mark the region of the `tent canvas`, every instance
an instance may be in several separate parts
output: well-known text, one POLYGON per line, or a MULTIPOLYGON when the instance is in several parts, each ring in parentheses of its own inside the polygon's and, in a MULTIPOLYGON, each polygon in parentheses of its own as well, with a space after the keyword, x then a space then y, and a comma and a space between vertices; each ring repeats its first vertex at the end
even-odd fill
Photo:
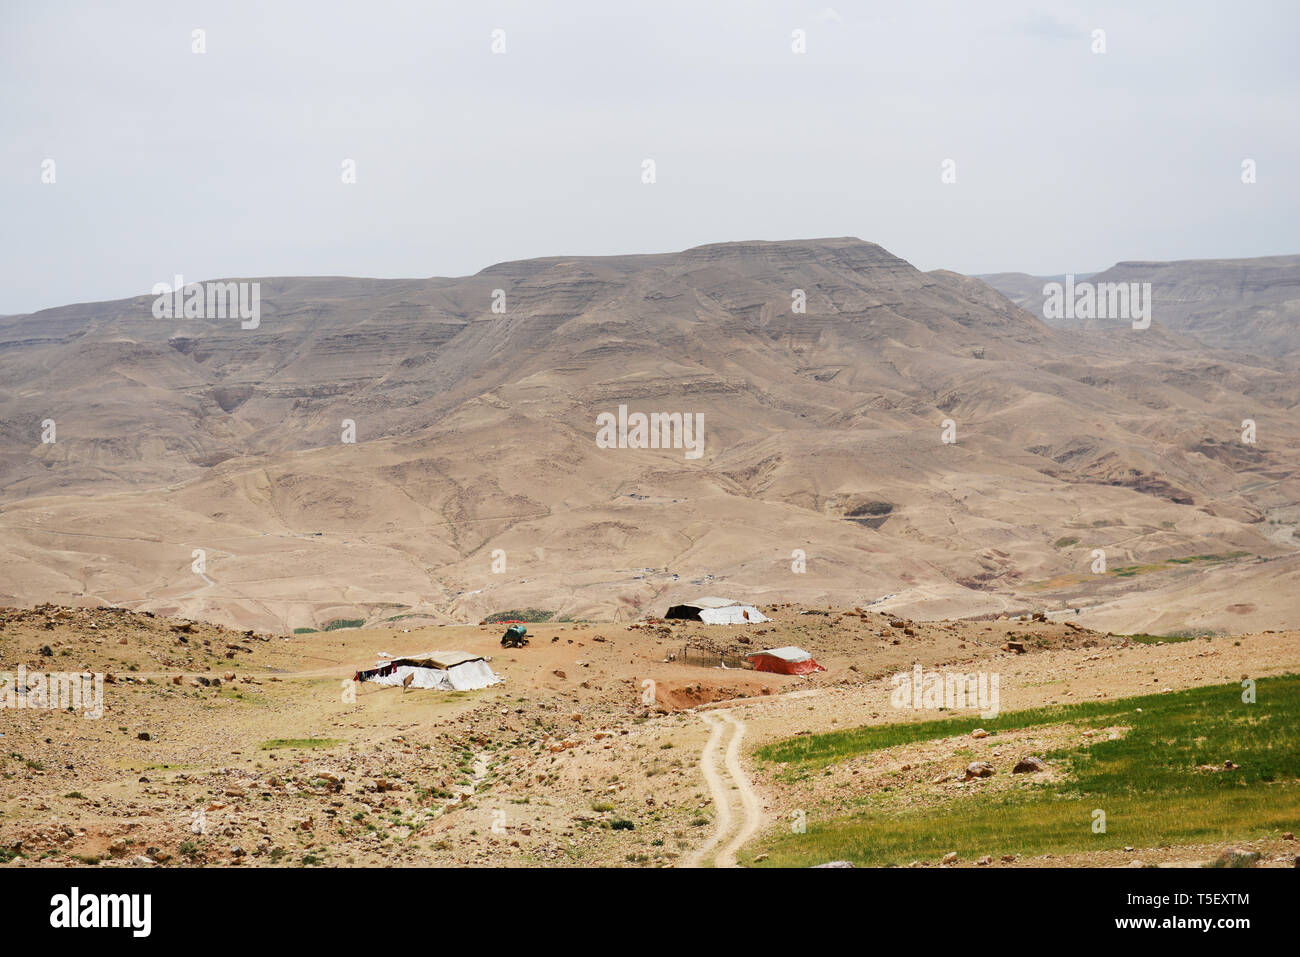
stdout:
POLYGON ((710 596, 706 596, 695 599, 687 604, 699 608, 720 608, 732 605, 738 604, 737 600, 710 596))
POLYGON ((672 606, 667 610, 665 618, 701 621, 707 624, 737 624, 765 622, 769 620, 755 606, 741 603, 734 600, 707 596, 688 602, 672 606))
POLYGON ((409 687, 449 691, 480 690, 505 680, 492 671, 487 661, 481 656, 456 651, 448 652, 435 651, 381 662, 373 669, 358 672, 354 680, 371 682, 387 686, 405 686, 409 675, 409 687))
POLYGON ((827 670, 812 658, 811 654, 795 646, 783 646, 783 647, 756 652, 747 656, 757 671, 797 675, 807 674, 827 670))
POLYGON ((751 605, 732 605, 722 608, 711 608, 701 609, 699 613, 699 620, 707 624, 734 624, 757 623, 769 621, 757 608, 751 605))
POLYGON ((478 660, 483 660, 483 656, 459 651, 430 651, 424 653, 391 659, 390 663, 446 670, 463 663, 478 660))

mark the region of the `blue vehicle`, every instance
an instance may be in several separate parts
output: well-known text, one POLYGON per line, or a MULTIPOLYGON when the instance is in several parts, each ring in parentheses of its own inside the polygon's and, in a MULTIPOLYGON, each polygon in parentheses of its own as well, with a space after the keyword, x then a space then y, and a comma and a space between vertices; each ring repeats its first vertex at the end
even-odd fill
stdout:
POLYGON ((521 624, 509 625, 500 641, 502 647, 521 647, 528 644, 527 631, 525 626, 521 624))

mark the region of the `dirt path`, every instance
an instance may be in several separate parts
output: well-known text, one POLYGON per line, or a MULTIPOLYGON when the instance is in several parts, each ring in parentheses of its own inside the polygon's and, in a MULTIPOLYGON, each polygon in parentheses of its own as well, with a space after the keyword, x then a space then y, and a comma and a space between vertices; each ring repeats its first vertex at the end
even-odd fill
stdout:
POLYGON ((699 716, 712 730, 701 755, 701 769, 717 811, 716 827, 709 840, 686 859, 681 866, 694 867, 703 865, 724 838, 730 837, 730 841, 712 859, 711 863, 718 867, 737 867, 737 852, 756 832, 761 822, 761 809, 758 798, 740 764, 740 749, 745 730, 745 723, 728 711, 702 712, 699 716), (737 827, 732 805, 732 791, 739 792, 741 816, 737 827), (730 728, 731 734, 724 758, 720 760, 721 740, 730 728))
POLYGON ((716 865, 722 867, 738 867, 737 852, 757 831, 761 822, 761 809, 757 795, 750 783, 740 763, 740 746, 745 730, 744 722, 734 713, 724 712, 721 716, 724 721, 733 725, 736 729, 727 750, 726 767, 735 788, 739 792, 743 814, 743 820, 737 832, 716 859, 716 865))
POLYGON ((728 793, 717 767, 717 754, 726 724, 715 714, 706 712, 699 716, 710 726, 710 736, 701 754, 701 768, 717 812, 717 819, 714 832, 708 841, 683 861, 680 866, 687 867, 698 867, 731 827, 731 811, 728 793))

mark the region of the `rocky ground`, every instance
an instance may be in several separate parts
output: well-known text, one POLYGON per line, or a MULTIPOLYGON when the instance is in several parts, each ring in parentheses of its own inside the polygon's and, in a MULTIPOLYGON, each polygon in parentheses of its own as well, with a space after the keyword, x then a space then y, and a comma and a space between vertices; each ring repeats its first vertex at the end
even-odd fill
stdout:
MULTIPOLYGON (((660 622, 533 625, 528 647, 506 651, 497 645, 502 626, 351 629, 288 638, 108 609, 46 607, 0 610, 0 673, 103 672, 103 717, 92 721, 81 711, 5 707, 0 713, 0 857, 8 866, 113 865, 641 865, 731 863, 744 839, 818 794, 786 792, 771 769, 755 769, 752 748, 797 734, 916 717, 891 707, 889 675, 912 667, 999 670, 1001 709, 1135 694, 1293 671, 1300 662, 1300 631, 1148 645, 1060 621, 909 621, 866 610, 765 606, 772 623, 731 628, 660 622), (488 655, 505 682, 480 692, 449 693, 353 684, 350 677, 377 657, 451 648, 488 655), (797 643, 828 668, 805 678, 719 668, 683 651, 690 639, 733 653, 797 643)), ((1205 847, 1008 862, 1016 865, 1199 861, 1223 849, 1205 847)), ((818 788, 870 787, 874 776, 850 761, 816 783, 818 788)), ((915 746, 914 764, 961 763, 959 742, 915 746)), ((925 801, 928 789, 961 786, 959 773, 947 783, 918 778, 911 800, 925 801)), ((1262 848, 1266 861, 1282 860, 1295 845, 1262 848)))

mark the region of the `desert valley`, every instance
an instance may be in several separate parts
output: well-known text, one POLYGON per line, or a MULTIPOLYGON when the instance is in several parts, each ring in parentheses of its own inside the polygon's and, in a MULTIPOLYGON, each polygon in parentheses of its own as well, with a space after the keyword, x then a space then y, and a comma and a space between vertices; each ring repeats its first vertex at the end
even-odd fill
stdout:
POLYGON ((458 279, 256 278, 259 318, 159 315, 156 294, 0 318, 0 606, 0 671, 101 676, 99 718, 37 702, 0 709, 0 861, 29 865, 749 865, 1084 866, 1294 864, 1300 793, 1300 590, 1299 257, 1121 264, 1080 282, 1150 282, 1150 319, 1042 319, 1045 277, 924 272, 870 241, 837 239, 721 243, 658 255, 549 258, 503 263, 458 279), (435 648, 484 659, 501 682, 476 690, 439 690, 355 681, 358 671, 435 648), (1000 701, 971 710, 896 699, 900 675, 995 675, 1000 701), (601 441, 600 427, 641 413, 697 424, 686 442, 601 441), (670 607, 717 594, 762 611, 740 625, 665 619, 670 607), (792 645, 826 670, 782 675, 747 668, 749 653, 792 645), (507 621, 525 622, 530 644, 505 649, 497 639, 507 621))
POLYGON ((0 320, 0 601, 106 605, 286 633, 342 621, 452 624, 519 607, 599 621, 633 620, 703 592, 757 601, 841 602, 934 619, 1069 608, 1081 624, 1100 629, 1223 633, 1297 623, 1297 352, 1276 345, 1293 330, 1300 259, 1166 264, 1154 289, 1154 323, 1141 331, 1120 320, 1054 328, 977 279, 942 271, 923 273, 871 242, 834 240, 710 245, 663 256, 560 258, 501 264, 462 280, 261 279, 261 323, 246 330, 237 319, 153 318, 154 297, 72 306, 0 320), (703 423, 703 451, 598 447, 597 418, 617 411, 696 415, 703 423))

